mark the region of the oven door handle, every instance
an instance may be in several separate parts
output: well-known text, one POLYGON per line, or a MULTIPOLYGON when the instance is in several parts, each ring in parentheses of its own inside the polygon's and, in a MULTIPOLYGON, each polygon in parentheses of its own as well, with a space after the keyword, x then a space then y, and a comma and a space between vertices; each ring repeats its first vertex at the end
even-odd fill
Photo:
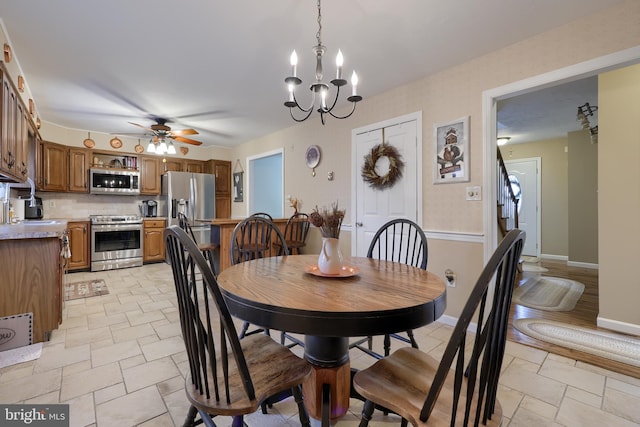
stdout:
POLYGON ((109 231, 129 231, 142 230, 142 224, 98 224, 91 226, 92 231, 100 232, 109 231))

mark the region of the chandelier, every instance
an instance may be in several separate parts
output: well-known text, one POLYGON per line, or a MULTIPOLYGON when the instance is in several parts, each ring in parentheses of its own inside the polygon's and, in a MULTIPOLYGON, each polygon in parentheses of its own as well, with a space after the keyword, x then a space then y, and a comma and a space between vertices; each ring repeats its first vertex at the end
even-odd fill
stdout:
POLYGON ((289 108, 292 119, 297 122, 301 122, 306 120, 316 108, 320 114, 321 121, 324 126, 325 120, 324 115, 328 114, 337 119, 345 119, 351 116, 355 110, 356 103, 364 99, 357 94, 358 76, 354 70, 351 77, 352 94, 346 99, 354 105, 350 113, 344 116, 338 116, 332 112, 338 100, 341 87, 346 85, 347 81, 342 78, 343 55, 339 49, 336 59, 336 78, 329 82, 336 88, 334 100, 328 104, 329 94, 329 85, 323 82, 322 58, 327 48, 322 45, 321 38, 322 25, 321 22, 321 7, 320 0, 317 1, 318 16, 317 20, 318 24, 318 30, 316 34, 317 44, 313 49, 316 59, 315 81, 309 88, 312 94, 312 98, 310 106, 306 108, 300 106, 295 95, 295 88, 302 83, 301 79, 297 77, 297 55, 294 49, 291 55, 290 60, 293 74, 285 79, 289 93, 289 99, 283 104, 289 108), (305 115, 301 118, 296 118, 294 115, 294 107, 305 115), (319 99, 319 105, 316 107, 316 100, 319 99))
POLYGON ((150 139, 150 140, 146 150, 149 153, 154 153, 159 155, 170 154, 176 154, 176 150, 172 140, 170 138, 168 144, 165 137, 154 137, 150 139))

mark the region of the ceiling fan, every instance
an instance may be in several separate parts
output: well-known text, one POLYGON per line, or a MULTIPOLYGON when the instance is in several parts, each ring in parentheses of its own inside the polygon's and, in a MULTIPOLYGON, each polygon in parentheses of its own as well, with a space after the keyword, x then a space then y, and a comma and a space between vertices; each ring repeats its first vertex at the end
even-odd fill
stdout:
POLYGON ((139 127, 151 133, 153 142, 160 142, 167 139, 171 139, 180 142, 198 146, 202 144, 202 142, 192 139, 184 137, 184 135, 195 135, 199 133, 193 129, 173 130, 168 126, 166 124, 168 120, 163 118, 155 118, 156 123, 148 127, 136 123, 128 122, 131 124, 139 127))

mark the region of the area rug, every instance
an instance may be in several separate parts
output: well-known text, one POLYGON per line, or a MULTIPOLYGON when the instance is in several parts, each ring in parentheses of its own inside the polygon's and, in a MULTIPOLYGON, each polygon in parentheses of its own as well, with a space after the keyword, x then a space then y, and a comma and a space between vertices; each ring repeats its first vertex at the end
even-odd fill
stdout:
POLYGON ((522 262, 529 263, 536 263, 540 261, 540 258, 535 256, 531 256, 523 255, 521 257, 522 262))
POLYGON ((42 348, 42 342, 34 344, 20 347, 0 352, 0 368, 2 368, 37 359, 41 356, 42 348))
POLYGON ((528 318, 524 319, 516 319, 513 324, 517 330, 533 338, 550 343, 634 366, 640 367, 640 339, 626 335, 589 329, 553 321, 528 318))
POLYGON ((513 302, 520 305, 547 311, 570 311, 574 309, 585 288, 582 283, 568 279, 543 276, 534 276, 529 278, 526 282, 515 289, 513 293, 513 302))
POLYGON ((99 279, 97 280, 93 280, 69 283, 65 285, 64 300, 71 300, 108 294, 109 291, 103 279, 99 279))

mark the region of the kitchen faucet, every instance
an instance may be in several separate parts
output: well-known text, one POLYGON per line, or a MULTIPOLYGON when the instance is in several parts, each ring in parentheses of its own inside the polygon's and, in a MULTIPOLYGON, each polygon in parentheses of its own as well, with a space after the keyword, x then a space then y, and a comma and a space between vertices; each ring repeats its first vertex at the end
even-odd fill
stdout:
POLYGON ((30 201, 29 207, 35 207, 36 203, 35 196, 35 184, 33 180, 29 177, 27 177, 27 181, 30 185, 30 197, 29 201, 30 201))

